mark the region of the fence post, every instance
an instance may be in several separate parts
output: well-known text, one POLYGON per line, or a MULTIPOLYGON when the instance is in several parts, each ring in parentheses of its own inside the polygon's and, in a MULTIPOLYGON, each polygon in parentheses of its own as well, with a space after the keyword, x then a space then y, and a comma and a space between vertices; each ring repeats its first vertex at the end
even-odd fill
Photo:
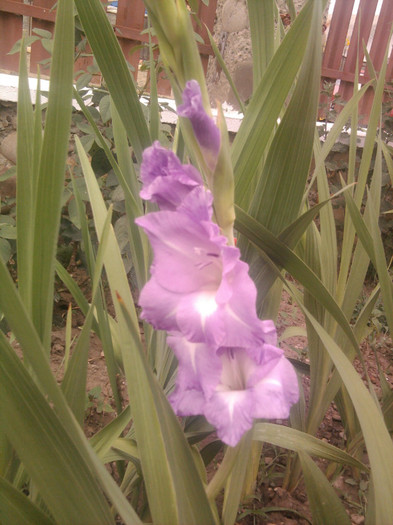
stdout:
MULTIPOLYGON (((10 71, 18 71, 19 67, 19 54, 8 55, 8 53, 11 49, 14 43, 22 37, 23 29, 23 17, 24 16, 4 11, 0 11, 0 68, 10 71)), ((15 3, 23 3, 23 0, 14 0, 15 3)))

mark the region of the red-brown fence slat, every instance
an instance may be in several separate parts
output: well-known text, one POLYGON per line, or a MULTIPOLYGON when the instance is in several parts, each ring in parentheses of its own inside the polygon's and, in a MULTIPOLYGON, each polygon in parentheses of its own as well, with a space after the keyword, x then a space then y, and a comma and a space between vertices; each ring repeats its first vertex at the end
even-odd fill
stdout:
POLYGON ((384 0, 381 9, 375 31, 370 51, 370 57, 376 71, 379 72, 382 64, 389 38, 393 22, 393 0, 384 0))
POLYGON ((117 38, 127 61, 132 67, 134 77, 136 81, 138 70, 140 52, 136 51, 132 52, 134 48, 140 45, 140 41, 137 37, 144 28, 145 11, 145 7, 142 0, 119 0, 118 3, 115 28, 117 38), (129 38, 130 34, 128 30, 135 31, 135 38, 129 38))
MULTIPOLYGON (((321 91, 325 82, 335 82, 338 74, 342 67, 342 57, 347 38, 348 28, 355 0, 345 0, 344 2, 336 1, 329 27, 329 30, 323 55, 322 62, 321 91)), ((320 100, 320 107, 327 108, 331 101, 329 95, 321 95, 320 100)), ((322 108, 319 114, 320 119, 326 117, 322 108)))
POLYGON ((13 14, 16 12, 10 10, 15 8, 17 3, 23 5, 23 0, 15 0, 4 2, 4 0, 0 0, 0 68, 11 71, 18 71, 19 65, 19 54, 8 55, 14 43, 22 37, 23 29, 23 17, 19 14, 13 14))
POLYGON ((352 33, 349 37, 350 41, 349 44, 348 53, 344 63, 343 71, 353 74, 353 78, 350 82, 344 80, 340 83, 340 87, 338 92, 344 100, 349 100, 353 94, 354 75, 357 61, 360 72, 364 57, 363 46, 363 41, 367 44, 371 32, 378 0, 361 0, 360 3, 352 33))
MULTIPOLYGON (((142 0, 119 0, 118 4, 115 30, 124 54, 127 60, 131 65, 133 69, 134 78, 137 79, 139 62, 141 57, 141 50, 138 48, 142 42, 148 43, 148 34, 141 35, 140 33, 146 28, 145 19, 145 7, 142 0)), ((171 86, 163 71, 159 74, 157 87, 159 95, 168 96, 171 92, 171 86)), ((154 55, 156 59, 158 56, 158 51, 157 50, 154 55)))
MULTIPOLYGON (((370 57, 376 71, 380 69, 388 42, 393 20, 393 0, 384 0, 381 6, 376 26, 374 22, 378 0, 361 0, 358 9, 353 30, 349 38, 349 46, 345 46, 352 16, 354 1, 350 0, 336 0, 330 25, 330 29, 323 58, 321 85, 327 80, 331 82, 340 81, 337 93, 344 101, 348 101, 352 95, 357 59, 359 67, 359 83, 366 83, 369 79, 369 73, 364 64, 363 41, 370 51, 370 57), (371 48, 369 43, 372 38, 371 48)), ((374 95, 374 91, 371 87, 362 99, 359 105, 360 122, 366 125, 371 108, 374 95)), ((386 90, 392 80, 393 68, 393 59, 391 55, 388 62, 386 81, 386 90)), ((325 105, 329 102, 326 97, 321 97, 321 103, 325 105)), ((336 106, 335 110, 340 111, 340 107, 336 106)))
POLYGON ((325 68, 339 70, 342 62, 342 55, 346 40, 349 25, 354 4, 354 0, 346 0, 343 2, 337 1, 335 6, 330 24, 330 27, 323 58, 322 68, 325 68))
POLYGON ((202 37, 204 44, 198 44, 203 68, 206 76, 209 58, 209 56, 213 53, 209 41, 207 27, 212 34, 216 15, 217 2, 210 1, 207 6, 204 2, 199 2, 198 16, 200 23, 198 24, 194 18, 193 24, 195 32, 199 34, 202 37))
MULTIPOLYGON (((375 31, 370 51, 370 55, 371 61, 378 75, 380 70, 386 50, 386 47, 390 44, 389 39, 391 29, 393 21, 393 0, 384 0, 381 9, 375 31)), ((374 92, 372 88, 370 88, 360 102, 359 109, 359 113, 363 116, 362 120, 363 124, 367 121, 367 117, 370 113, 374 96, 374 92)), ((387 71, 386 80, 387 82, 392 81, 392 75, 389 76, 387 71)), ((393 54, 391 49, 389 53, 393 54)))
MULTIPOLYGON (((57 0, 31 0, 31 4, 24 4, 22 0, 0 0, 0 26, 1 34, 7 34, 7 39, 1 39, 0 46, 0 68, 4 68, 17 74, 19 59, 18 55, 6 56, 14 43, 22 36, 23 16, 28 16, 32 18, 31 29, 43 29, 54 33, 55 12, 53 8, 57 0)), ((119 0, 116 14, 114 28, 122 50, 133 71, 134 77, 137 77, 141 53, 139 48, 140 44, 148 42, 148 34, 140 34, 145 27, 145 7, 142 0, 119 0)), ((208 7, 201 1, 197 13, 202 23, 197 25, 194 21, 194 27, 204 40, 204 44, 198 44, 204 69, 206 73, 209 54, 213 53, 209 44, 205 24, 213 32, 217 0, 210 0, 208 7)), ((51 57, 39 41, 32 43, 30 59, 30 72, 35 74, 39 63, 51 57)), ((169 95, 171 91, 171 86, 163 71, 161 71, 158 78, 158 94, 163 95, 169 95)), ((88 56, 80 56, 75 65, 75 72, 85 70, 92 62, 92 58, 88 56)), ((49 69, 40 66, 41 74, 49 76, 49 69)), ((107 0, 101 0, 106 6, 107 0)), ((156 50, 155 57, 159 56, 156 50)))
MULTIPOLYGON (((30 64, 30 73, 36 74, 39 65, 41 74, 48 77, 50 73, 49 63, 45 65, 38 64, 41 62, 50 59, 51 55, 42 45, 40 41, 36 41, 31 47, 30 64)), ((33 17, 32 20, 32 34, 35 34, 33 30, 38 29, 49 31, 53 38, 54 32, 54 22, 33 17)), ((56 0, 33 0, 33 6, 40 7, 47 9, 55 14, 53 8, 56 4, 56 0)))

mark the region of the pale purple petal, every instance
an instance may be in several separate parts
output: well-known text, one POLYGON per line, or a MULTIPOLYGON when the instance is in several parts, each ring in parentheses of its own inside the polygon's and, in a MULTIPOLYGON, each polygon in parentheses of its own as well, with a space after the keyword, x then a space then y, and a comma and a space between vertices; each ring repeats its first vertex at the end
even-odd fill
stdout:
POLYGON ((205 189, 203 186, 197 186, 188 193, 184 198, 177 208, 177 211, 185 213, 196 220, 205 223, 209 223, 213 225, 216 231, 218 231, 218 226, 211 222, 213 213, 213 197, 210 191, 205 189))
POLYGON ((154 252, 154 262, 156 280, 167 290, 181 294, 190 293, 207 289, 217 289, 221 280, 222 266, 220 254, 220 248, 225 242, 225 238, 220 236, 217 226, 212 240, 208 237, 203 223, 199 223, 186 214, 177 212, 165 211, 159 211, 139 218, 135 221, 139 226, 143 227, 148 236, 154 252))
POLYGON ((203 343, 193 343, 189 341, 180 333, 173 333, 167 337, 167 343, 172 349, 178 360, 178 373, 176 382, 179 387, 183 389, 191 388, 200 390, 206 393, 210 390, 212 393, 211 384, 215 388, 219 381, 221 373, 221 359, 218 355, 215 348, 203 343))
POLYGON ((169 331, 178 330, 176 315, 178 304, 178 295, 167 291, 158 284, 153 273, 153 275, 145 285, 142 290, 139 297, 139 304, 142 308, 140 318, 148 322, 156 329, 169 331))
POLYGON ((218 346, 251 346, 265 341, 264 325, 257 317, 255 308, 256 298, 255 285, 248 275, 248 266, 240 260, 240 253, 237 247, 226 246, 226 239, 220 235, 219 227, 210 221, 204 220, 199 221, 190 213, 186 213, 186 209, 194 200, 202 208, 201 215, 205 220, 207 212, 203 205, 199 189, 194 189, 177 211, 162 211, 149 214, 136 220, 137 224, 143 227, 149 237, 154 252, 153 271, 155 282, 154 297, 151 292, 142 294, 139 301, 142 308, 142 317, 161 329, 168 329, 168 316, 171 320, 171 329, 180 331, 192 342, 204 342, 218 346), (160 322, 166 304, 171 304, 171 312, 163 317, 165 323, 160 322), (158 286, 162 286, 162 294, 158 292, 158 286), (170 292, 172 300, 167 300, 170 292))
POLYGON ((264 355, 260 365, 256 363, 245 349, 223 349, 219 351, 222 365, 220 379, 215 389, 215 393, 209 397, 204 413, 209 422, 217 427, 219 437, 226 443, 232 446, 236 445, 243 433, 251 428, 253 419, 257 418, 276 419, 288 418, 291 406, 298 401, 298 385, 296 373, 291 365, 282 355, 282 350, 268 346, 261 349, 264 355))
POLYGON ((271 320, 262 320, 264 321, 260 321, 260 327, 264 335, 264 342, 273 346, 277 346, 277 333, 275 325, 273 321, 271 320))
POLYGON ((206 112, 203 106, 202 97, 200 87, 196 80, 189 80, 186 84, 183 94, 183 104, 178 107, 177 112, 182 117, 188 118, 192 125, 195 136, 205 156, 206 162, 213 172, 217 162, 220 146, 220 132, 214 121, 206 112))
POLYGON ((175 209, 192 189, 203 184, 200 174, 193 165, 183 165, 178 158, 173 152, 162 147, 157 140, 152 146, 144 150, 143 155, 143 161, 141 165, 140 177, 143 185, 140 194, 141 198, 157 203, 161 209, 175 209))
POLYGON ((296 374, 291 364, 284 357, 281 349, 268 345, 262 345, 258 348, 259 356, 257 362, 253 357, 255 350, 244 348, 215 348, 203 343, 191 343, 177 333, 168 337, 168 342, 178 359, 178 373, 175 392, 170 396, 171 404, 178 415, 190 415, 203 414, 210 423, 217 428, 218 436, 228 445, 235 446, 243 434, 251 428, 253 420, 257 418, 274 419, 287 418, 291 406, 298 401, 298 383, 296 374))
POLYGON ((206 401, 202 385, 200 380, 210 377, 210 381, 217 385, 219 377, 219 358, 215 355, 215 351, 203 343, 192 343, 188 341, 180 334, 173 334, 167 337, 168 344, 172 349, 178 360, 178 367, 176 381, 176 388, 169 398, 173 408, 178 415, 196 415, 203 414, 206 401), (213 364, 214 360, 218 361, 218 375, 213 364))
POLYGON ((192 416, 199 415, 203 414, 204 408, 206 402, 202 391, 195 389, 183 389, 176 387, 175 389, 169 397, 169 400, 173 409, 178 416, 192 416))
POLYGON ((177 312, 178 325, 182 333, 191 341, 200 342, 204 341, 211 345, 224 346, 252 347, 264 342, 264 334, 255 310, 255 303, 256 293, 254 284, 247 274, 247 265, 239 259, 240 254, 236 248, 224 246, 220 254, 221 271, 220 278, 195 292, 184 297, 177 312), (229 259, 228 266, 224 266, 228 259, 224 255, 228 251, 236 254, 237 260, 229 259))
POLYGON ((260 380, 253 388, 255 400, 254 417, 268 419, 288 419, 291 406, 297 402, 299 398, 298 382, 296 373, 290 362, 286 359, 283 356, 272 369, 264 376, 260 380))
POLYGON ((252 428, 253 420, 252 414, 253 404, 253 400, 248 391, 244 390, 234 391, 218 392, 212 396, 206 405, 204 414, 206 418, 217 430, 218 437, 226 444, 233 447, 237 445, 244 433, 252 428))

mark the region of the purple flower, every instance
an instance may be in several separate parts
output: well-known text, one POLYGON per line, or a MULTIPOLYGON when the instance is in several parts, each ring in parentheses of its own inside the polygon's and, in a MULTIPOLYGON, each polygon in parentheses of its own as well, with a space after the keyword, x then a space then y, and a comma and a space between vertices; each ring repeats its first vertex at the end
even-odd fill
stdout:
POLYGON ((154 254, 150 280, 142 290, 139 300, 142 310, 142 318, 149 322, 157 329, 180 332, 191 342, 206 342, 214 346, 247 346, 265 341, 260 328, 260 321, 256 314, 256 288, 248 273, 248 266, 240 260, 240 253, 238 248, 226 245, 226 239, 221 235, 218 227, 211 220, 211 194, 200 188, 196 188, 188 194, 177 211, 158 211, 137 219, 137 224, 143 227, 149 238, 154 254))
POLYGON ((282 351, 274 346, 263 344, 256 349, 229 347, 223 347, 216 350, 203 343, 192 343, 177 335, 168 336, 168 342, 179 360, 178 373, 175 390, 170 397, 170 401, 176 413, 183 416, 203 414, 210 423, 216 427, 219 438, 230 446, 235 446, 246 431, 251 430, 254 418, 275 419, 283 419, 289 416, 290 407, 298 401, 298 384, 296 374, 291 364, 285 358, 282 351))
POLYGON ((206 162, 210 169, 214 171, 217 161, 221 143, 220 132, 214 121, 206 112, 203 105, 200 86, 196 80, 189 80, 186 84, 183 94, 183 104, 177 108, 178 115, 189 119, 192 125, 195 136, 200 146, 205 157, 206 162))
POLYGON ((141 166, 140 176, 143 184, 143 187, 140 193, 141 198, 157 203, 161 209, 175 209, 190 190, 203 184, 200 174, 191 164, 183 165, 174 153, 162 147, 157 140, 151 147, 145 149, 141 166))
MULTIPOLYGON (((156 142, 145 151, 141 168, 142 190, 140 196, 158 204, 161 210, 136 219, 136 223, 144 229, 150 241, 154 253, 150 279, 142 290, 139 299, 142 310, 141 317, 156 328, 170 332, 168 341, 179 361, 176 387, 170 399, 178 415, 194 415, 203 414, 210 423, 216 426, 219 437, 230 446, 235 446, 243 434, 251 428, 255 418, 275 419, 288 417, 290 406, 298 400, 298 385, 295 371, 277 347, 276 331, 273 321, 261 321, 256 314, 256 288, 248 273, 248 265, 241 260, 238 248, 228 245, 218 226, 212 220, 213 210, 211 193, 204 188, 200 174, 192 165, 183 165, 175 155, 156 142)), ((179 107, 179 115, 190 118, 197 139, 210 169, 214 171, 220 147, 220 134, 212 119, 204 112, 200 89, 197 81, 189 81, 183 94, 184 104, 179 107)))

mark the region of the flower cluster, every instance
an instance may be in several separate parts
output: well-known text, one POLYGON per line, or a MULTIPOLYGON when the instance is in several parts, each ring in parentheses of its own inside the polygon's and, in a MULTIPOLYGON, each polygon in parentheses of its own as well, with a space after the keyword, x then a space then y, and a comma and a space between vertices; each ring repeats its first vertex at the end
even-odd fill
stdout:
MULTIPOLYGON (((136 219, 137 224, 143 228, 148 236, 154 253, 150 279, 141 292, 142 318, 157 328, 169 332, 168 341, 178 360, 177 386, 169 399, 177 415, 204 415, 209 422, 217 428, 218 436, 228 445, 235 446, 243 434, 252 427, 254 418, 288 418, 290 406, 298 401, 298 386, 296 373, 277 345, 276 331, 273 321, 261 321, 255 313, 256 288, 248 273, 248 265, 241 260, 238 248, 228 245, 217 224, 212 221, 212 195, 204 186, 197 170, 192 165, 183 165, 173 152, 166 150, 157 141, 145 151, 141 168, 142 197, 158 204, 161 210, 136 219)), ((190 118, 197 139, 200 143, 202 151, 207 150, 210 159, 217 157, 220 144, 218 131, 212 119, 204 112, 198 84, 193 80, 187 84, 180 113, 190 118)))

